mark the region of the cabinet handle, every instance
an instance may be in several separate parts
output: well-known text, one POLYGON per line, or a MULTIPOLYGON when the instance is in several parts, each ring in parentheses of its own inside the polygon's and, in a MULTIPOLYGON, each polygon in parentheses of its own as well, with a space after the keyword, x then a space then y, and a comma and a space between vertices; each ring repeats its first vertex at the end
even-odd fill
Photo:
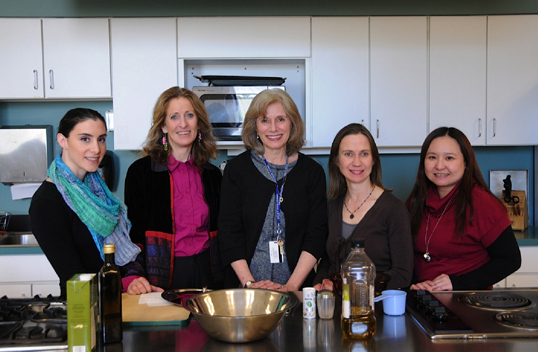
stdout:
POLYGON ((34 79, 34 83, 33 85, 35 90, 38 90, 38 72, 37 70, 33 70, 34 79))
POLYGON ((363 120, 362 118, 361 123, 364 127, 364 119, 363 120))
POLYGON ((49 70, 50 85, 50 89, 54 89, 54 79, 53 70, 49 70))
POLYGON ((376 121, 376 135, 377 137, 375 138, 379 138, 379 129, 380 123, 378 118, 376 121))
POLYGON ((479 118, 478 121, 478 137, 481 137, 481 126, 482 126, 481 122, 481 118, 479 118))
POLYGON ((494 117, 492 122, 493 128, 493 137, 497 136, 496 135, 496 120, 494 117))

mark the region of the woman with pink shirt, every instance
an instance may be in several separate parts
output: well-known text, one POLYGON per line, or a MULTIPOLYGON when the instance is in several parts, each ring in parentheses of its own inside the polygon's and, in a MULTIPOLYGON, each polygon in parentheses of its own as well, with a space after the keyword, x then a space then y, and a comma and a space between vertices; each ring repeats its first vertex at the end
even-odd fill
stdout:
POLYGON ((216 156, 216 141, 212 133, 207 111, 198 97, 188 89, 172 87, 161 94, 154 108, 153 122, 143 149, 144 157, 134 162, 128 169, 125 184, 125 202, 128 208, 128 216, 132 223, 131 238, 142 250, 136 261, 122 268, 124 290, 131 294, 136 294, 182 288, 219 288, 222 284, 222 275, 217 240, 217 229, 218 207, 220 195, 221 171, 208 161, 216 156))

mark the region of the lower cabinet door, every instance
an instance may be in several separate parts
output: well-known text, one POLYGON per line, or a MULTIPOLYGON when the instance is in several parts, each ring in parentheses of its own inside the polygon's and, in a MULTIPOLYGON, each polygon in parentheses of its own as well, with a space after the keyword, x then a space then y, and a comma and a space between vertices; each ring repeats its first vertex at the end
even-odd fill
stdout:
POLYGON ((32 297, 32 289, 31 284, 0 284, 0 297, 6 296, 9 298, 28 298, 32 297))
POLYGON ((538 288, 538 273, 517 273, 512 275, 511 275, 506 278, 506 287, 509 288, 531 288, 529 287, 538 288))
POLYGON ((54 297, 58 297, 60 294, 60 287, 58 282, 54 283, 32 284, 32 297, 37 295, 41 297, 48 297, 46 296, 51 295, 54 297))

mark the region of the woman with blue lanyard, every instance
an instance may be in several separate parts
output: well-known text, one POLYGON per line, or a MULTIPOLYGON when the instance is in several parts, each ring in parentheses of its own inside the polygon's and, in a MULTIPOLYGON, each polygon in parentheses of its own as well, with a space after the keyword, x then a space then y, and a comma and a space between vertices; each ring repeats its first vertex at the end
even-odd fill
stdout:
POLYGON ((280 89, 268 89, 258 94, 253 100, 246 114, 243 126, 242 138, 247 150, 228 162, 224 172, 221 193, 219 224, 220 249, 225 271, 225 287, 242 287, 271 289, 283 291, 296 291, 311 285, 314 277, 314 266, 324 253, 327 234, 327 207, 325 174, 323 168, 315 161, 299 152, 304 143, 304 123, 296 106, 289 94, 280 89))
POLYGON ((48 170, 48 176, 33 196, 29 211, 31 228, 43 251, 60 279, 61 296, 65 297, 66 282, 76 273, 97 273, 103 265, 103 247, 105 243, 114 243, 116 247, 115 261, 118 266, 125 265, 135 259, 140 250, 129 238, 130 223, 128 219, 126 206, 111 193, 104 181, 97 171, 106 151, 107 128, 103 116, 92 109, 76 108, 67 112, 61 120, 58 128, 57 141, 63 150, 52 163, 48 170))

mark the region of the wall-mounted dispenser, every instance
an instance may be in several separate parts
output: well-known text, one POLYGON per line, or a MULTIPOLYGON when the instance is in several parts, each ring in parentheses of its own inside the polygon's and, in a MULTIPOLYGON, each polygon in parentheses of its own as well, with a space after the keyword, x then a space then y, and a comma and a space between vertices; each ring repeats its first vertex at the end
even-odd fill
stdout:
POLYGON ((47 170, 53 158, 52 126, 48 125, 26 125, 22 126, 2 126, 0 129, 0 181, 7 185, 26 183, 43 182, 47 177, 47 170))

